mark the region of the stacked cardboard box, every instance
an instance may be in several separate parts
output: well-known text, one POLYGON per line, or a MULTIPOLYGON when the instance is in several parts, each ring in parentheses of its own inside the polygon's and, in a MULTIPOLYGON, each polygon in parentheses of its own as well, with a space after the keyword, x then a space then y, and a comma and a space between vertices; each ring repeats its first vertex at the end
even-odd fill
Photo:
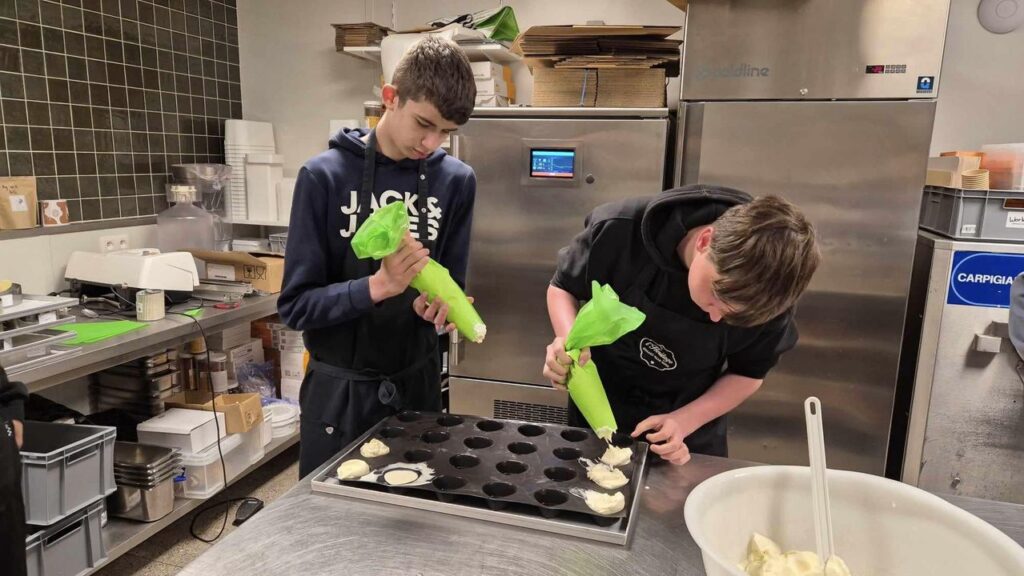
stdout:
POLYGON ((475 105, 480 106, 506 106, 511 102, 515 102, 515 86, 511 76, 511 69, 500 64, 488 61, 470 62, 477 90, 475 105))
POLYGON ((661 107, 665 105, 665 77, 679 75, 680 42, 666 38, 679 31, 679 27, 665 26, 538 26, 529 29, 517 39, 515 49, 525 56, 534 73, 533 106, 661 107))
POLYGON ((341 51, 347 46, 370 46, 379 45, 383 37, 389 33, 389 29, 370 22, 363 23, 347 24, 332 24, 336 31, 335 43, 337 51, 341 51))
POLYGON ((665 103, 665 69, 580 69, 536 68, 534 72, 533 106, 572 107, 663 107, 665 103))

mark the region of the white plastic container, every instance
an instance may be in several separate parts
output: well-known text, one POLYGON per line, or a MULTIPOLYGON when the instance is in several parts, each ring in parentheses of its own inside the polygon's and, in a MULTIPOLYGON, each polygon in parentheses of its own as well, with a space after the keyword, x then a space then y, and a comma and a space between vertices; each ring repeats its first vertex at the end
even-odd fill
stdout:
POLYGON ((183 453, 194 454, 202 451, 215 444, 219 425, 220 436, 224 437, 226 433, 226 426, 223 413, 179 408, 172 408, 161 414, 137 425, 138 441, 142 443, 180 449, 183 453), (216 413, 217 423, 213 421, 216 413))
POLYGON ((158 246, 161 252, 171 252, 190 249, 212 250, 215 246, 215 221, 214 216, 205 210, 187 202, 180 202, 161 212, 157 216, 157 228, 158 246))
POLYGON ((294 178, 283 178, 277 185, 277 206, 278 220, 287 222, 290 217, 296 179, 294 178))
POLYGON ((242 445, 241 450, 248 456, 248 464, 254 464, 262 460, 265 454, 263 440, 262 424, 259 426, 255 426, 246 433, 237 434, 242 437, 242 445))
POLYGON ((273 412, 267 407, 263 408, 264 419, 260 426, 262 443, 264 447, 270 444, 272 437, 273 412))
POLYGON ((182 485, 182 494, 183 498, 202 499, 209 498, 225 486, 224 471, 221 466, 220 456, 222 452, 229 479, 234 477, 233 472, 237 473, 239 454, 247 466, 248 456, 244 451, 239 449, 242 443, 241 435, 233 434, 222 439, 219 452, 216 444, 197 454, 182 453, 182 464, 184 469, 185 481, 182 485))
POLYGON ((267 146, 271 147, 275 146, 273 123, 231 119, 227 119, 225 123, 225 139, 226 145, 238 146, 236 145, 267 146))
MULTIPOLYGON (((827 470, 836 551, 855 575, 904 575, 959 576, 968 575, 1019 576, 1024 566, 1024 549, 1005 534, 975 516, 938 497, 910 485, 863 473, 827 470)), ((686 528, 701 549, 707 576, 743 576, 737 564, 745 559, 750 537, 755 531, 776 541, 783 550, 816 550, 809 467, 782 466, 760 466, 729 471, 706 480, 690 492, 685 505, 686 528)))
POLYGON ((275 404, 267 407, 273 412, 272 433, 272 438, 277 438, 286 437, 294 434, 298 426, 299 411, 296 406, 288 404, 275 404))
POLYGON ((248 216, 249 220, 277 221, 278 217, 277 208, 277 184, 283 179, 283 156, 276 154, 251 154, 246 155, 246 189, 248 216))

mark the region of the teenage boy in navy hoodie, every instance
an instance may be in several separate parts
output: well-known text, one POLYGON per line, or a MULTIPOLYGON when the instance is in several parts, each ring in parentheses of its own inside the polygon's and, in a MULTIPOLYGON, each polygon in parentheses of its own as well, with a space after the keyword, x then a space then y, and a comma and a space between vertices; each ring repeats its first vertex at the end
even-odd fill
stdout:
POLYGON ((392 83, 383 87, 382 99, 385 110, 375 130, 342 130, 331 139, 328 150, 308 161, 298 174, 290 222, 283 288, 279 298, 279 315, 290 328, 304 331, 304 341, 312 359, 300 391, 300 476, 307 475, 382 418, 403 409, 439 411, 441 407, 438 331, 455 329, 446 323, 447 307, 439 300, 429 303, 408 284, 427 263, 429 255, 444 265, 464 288, 476 181, 473 169, 439 149, 446 137, 467 121, 473 109, 476 91, 470 63, 457 44, 430 35, 409 49, 396 68, 392 83), (356 258, 349 244, 354 233, 373 211, 394 202, 405 202, 412 226, 398 251, 380 262, 356 258))

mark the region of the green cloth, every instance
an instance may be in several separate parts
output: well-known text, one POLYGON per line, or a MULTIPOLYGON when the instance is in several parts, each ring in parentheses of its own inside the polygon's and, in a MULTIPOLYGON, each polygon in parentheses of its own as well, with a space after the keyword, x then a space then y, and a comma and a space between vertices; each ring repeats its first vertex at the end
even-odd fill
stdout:
POLYGON ((475 14, 477 20, 472 27, 485 33, 493 40, 511 42, 515 41, 520 32, 513 8, 509 6, 504 6, 494 10, 490 15, 485 11, 475 14))
POLYGON ((73 332, 77 335, 61 344, 75 345, 90 344, 98 342, 137 330, 146 326, 146 323, 127 320, 112 321, 82 322, 57 326, 52 329, 67 332, 73 332))

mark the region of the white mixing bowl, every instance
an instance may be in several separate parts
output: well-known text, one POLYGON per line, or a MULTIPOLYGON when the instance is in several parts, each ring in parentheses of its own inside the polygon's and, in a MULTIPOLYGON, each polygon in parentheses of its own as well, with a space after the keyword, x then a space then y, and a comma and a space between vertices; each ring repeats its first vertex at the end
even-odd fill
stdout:
MULTIPOLYGON (((909 485, 866 474, 829 469, 828 476, 836 553, 845 560, 853 576, 1021 576, 1024 572, 1024 549, 1002 532, 973 515, 936 496, 909 485)), ((701 549, 707 576, 742 576, 738 564, 745 559, 750 536, 756 531, 776 541, 783 550, 815 550, 810 472, 810 468, 790 466, 761 466, 734 470, 711 477, 692 490, 685 504, 685 520, 690 533, 701 549)))

